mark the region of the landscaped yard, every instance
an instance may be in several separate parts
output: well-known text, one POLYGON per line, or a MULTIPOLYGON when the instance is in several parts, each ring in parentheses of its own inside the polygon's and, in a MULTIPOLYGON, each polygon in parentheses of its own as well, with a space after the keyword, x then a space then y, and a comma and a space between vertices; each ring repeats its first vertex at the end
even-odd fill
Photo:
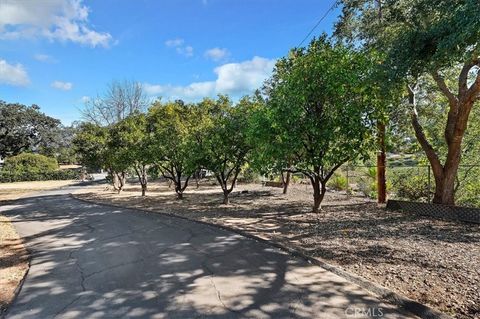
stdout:
POLYGON ((311 213, 311 187, 307 185, 293 185, 288 195, 282 195, 281 189, 252 184, 239 185, 232 195, 230 206, 221 204, 222 196, 219 186, 203 184, 196 190, 194 184, 187 189, 184 201, 177 200, 173 191, 164 183, 151 183, 145 199, 140 196, 140 187, 128 184, 120 195, 103 186, 92 186, 75 195, 83 199, 161 212, 173 213, 190 218, 234 227, 252 234, 273 240, 308 253, 382 285, 413 299, 459 318, 479 318, 480 314, 480 267, 480 226, 476 225, 437 220, 407 213, 391 212, 378 207, 375 203, 359 197, 349 197, 342 193, 329 192, 323 204, 323 211, 318 214, 311 213))

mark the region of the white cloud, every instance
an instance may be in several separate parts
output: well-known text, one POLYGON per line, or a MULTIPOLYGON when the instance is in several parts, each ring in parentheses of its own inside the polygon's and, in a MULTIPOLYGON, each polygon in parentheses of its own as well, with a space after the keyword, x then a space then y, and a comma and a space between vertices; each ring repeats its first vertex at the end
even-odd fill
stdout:
POLYGON ((30 82, 28 75, 24 67, 20 63, 14 64, 9 64, 6 60, 0 59, 0 84, 4 84, 18 86, 27 86, 30 82))
POLYGON ((152 96, 160 96, 171 100, 178 99, 182 99, 186 101, 192 101, 201 99, 205 97, 212 97, 218 94, 228 94, 237 97, 251 93, 256 89, 260 88, 264 80, 270 76, 276 61, 277 60, 258 57, 254 57, 253 59, 238 63, 230 63, 222 65, 214 69, 214 73, 218 76, 215 81, 194 82, 185 86, 165 85, 144 83, 143 87, 147 93, 152 96))
POLYGON ((52 57, 52 56, 44 54, 35 54, 34 57, 35 60, 46 63, 53 63, 57 61, 52 57))
POLYGON ((275 65, 276 60, 263 58, 255 56, 252 60, 245 61, 240 63, 229 63, 218 67, 214 70, 217 75, 216 86, 217 92, 233 94, 252 91, 260 87, 265 79, 270 76, 275 65))
POLYGON ((56 89, 67 91, 72 89, 73 85, 71 82, 70 82, 55 81, 51 83, 51 87, 55 88, 56 89))
POLYGON ((189 57, 193 56, 193 47, 189 46, 184 46, 186 47, 177 47, 176 49, 177 53, 178 53, 187 57, 189 57))
POLYGON ((52 41, 69 41, 93 47, 99 46, 108 47, 112 40, 112 36, 108 33, 104 32, 99 32, 92 30, 88 22, 89 8, 81 3, 84 0, 51 0, 47 1, 31 0, 2 0, 0 14, 0 39, 36 38, 41 37, 46 38, 52 41))
POLYGON ((165 44, 167 47, 175 47, 182 46, 184 43, 184 39, 178 38, 174 39, 171 39, 166 41, 165 44))
POLYGON ((193 56, 194 52, 194 50, 192 46, 188 45, 186 45, 184 39, 180 38, 174 38, 176 39, 172 39, 165 41, 165 45, 170 48, 175 48, 176 52, 187 57, 189 57, 193 56))
POLYGON ((88 96, 82 96, 80 100, 82 103, 86 103, 90 101, 92 99, 88 96))
POLYGON ((208 49, 210 50, 205 51, 204 55, 205 57, 213 60, 214 61, 218 61, 216 62, 223 60, 229 56, 230 54, 230 52, 225 48, 221 48, 215 47, 217 48, 208 49))

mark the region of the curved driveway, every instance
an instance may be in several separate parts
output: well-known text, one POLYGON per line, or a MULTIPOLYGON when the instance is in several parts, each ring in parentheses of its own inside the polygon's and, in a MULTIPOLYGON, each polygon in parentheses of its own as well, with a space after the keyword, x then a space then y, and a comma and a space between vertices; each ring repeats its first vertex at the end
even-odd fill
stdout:
POLYGON ((0 211, 11 217, 18 232, 24 238, 32 256, 31 267, 20 293, 7 314, 7 318, 194 318, 367 318, 408 318, 393 307, 382 303, 361 288, 325 270, 266 245, 220 229, 157 214, 84 203, 68 196, 69 189, 47 192, 2 206, 0 211))

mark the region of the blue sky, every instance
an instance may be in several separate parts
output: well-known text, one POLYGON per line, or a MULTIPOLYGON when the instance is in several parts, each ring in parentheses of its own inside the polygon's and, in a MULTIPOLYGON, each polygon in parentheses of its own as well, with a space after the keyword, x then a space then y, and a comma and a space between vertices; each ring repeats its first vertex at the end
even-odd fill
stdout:
MULTIPOLYGON (((93 1, 69 0, 0 0, 0 99, 10 102, 19 102, 25 104, 38 104, 44 112, 68 124, 80 118, 78 110, 83 105, 83 101, 102 93, 108 83, 114 80, 133 80, 142 83, 149 96, 161 96, 165 99, 181 98, 187 100, 197 100, 204 96, 214 96, 219 93, 226 93, 236 97, 250 93, 269 75, 276 59, 287 54, 289 49, 298 45, 320 18, 333 5, 334 0, 100 0, 93 1)), ((335 8, 315 31, 314 36, 324 31, 330 33, 339 10, 335 8)))

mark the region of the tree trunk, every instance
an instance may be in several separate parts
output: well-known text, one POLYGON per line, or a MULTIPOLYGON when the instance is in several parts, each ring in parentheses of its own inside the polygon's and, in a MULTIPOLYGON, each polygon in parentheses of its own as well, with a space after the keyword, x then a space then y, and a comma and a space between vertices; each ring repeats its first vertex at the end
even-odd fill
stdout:
MULTIPOLYGON (((409 87, 409 102, 412 107, 412 123, 415 133, 417 139, 425 153, 431 165, 435 181, 435 191, 433 203, 449 205, 454 205, 455 201, 454 197, 455 193, 455 182, 461 158, 461 146, 467 125, 468 117, 471 107, 470 101, 465 101, 460 98, 460 102, 451 101, 451 107, 458 108, 463 112, 456 111, 455 114, 449 114, 449 117, 445 133, 445 139, 447 143, 448 151, 444 166, 440 161, 438 155, 429 142, 419 121, 416 109, 415 93, 413 89, 409 87)), ((436 78, 437 82, 442 84, 441 78, 436 78)))
POLYGON ((455 181, 457 176, 459 164, 459 160, 458 160, 445 167, 441 176, 435 176, 435 192, 433 200, 433 203, 448 205, 455 205, 455 181))
POLYGON ((116 173, 118 184, 117 189, 118 195, 122 191, 125 184, 125 173, 123 172, 119 173, 116 173))
POLYGON ((118 181, 118 177, 116 173, 117 172, 111 171, 109 171, 109 173, 112 179, 112 185, 114 190, 118 192, 118 186, 119 182, 118 181))
POLYGON ((230 192, 228 190, 224 190, 223 193, 224 193, 223 204, 227 205, 231 202, 229 200, 229 196, 230 192))
POLYGON ((378 142, 377 165, 377 201, 380 205, 386 203, 386 158, 385 135, 386 130, 384 122, 379 122, 377 126, 378 132, 378 142))
POLYGON ((142 166, 138 167, 136 166, 134 167, 138 177, 141 187, 142 197, 146 196, 147 184, 148 179, 145 166, 142 166))
POLYGON ((283 190, 283 194, 287 194, 290 181, 291 177, 291 172, 289 171, 288 170, 286 176, 284 179, 283 170, 282 173, 282 180, 283 190))
POLYGON ((322 183, 319 177, 315 176, 312 180, 312 185, 314 189, 314 200, 313 213, 318 213, 321 209, 321 204, 324 198, 324 196, 326 192, 326 182, 322 183))
POLYGON ((200 172, 198 171, 197 170, 194 174, 194 176, 196 184, 196 187, 198 190, 199 186, 200 172))
POLYGON ((183 192, 177 191, 177 199, 179 200, 183 200, 183 192))

